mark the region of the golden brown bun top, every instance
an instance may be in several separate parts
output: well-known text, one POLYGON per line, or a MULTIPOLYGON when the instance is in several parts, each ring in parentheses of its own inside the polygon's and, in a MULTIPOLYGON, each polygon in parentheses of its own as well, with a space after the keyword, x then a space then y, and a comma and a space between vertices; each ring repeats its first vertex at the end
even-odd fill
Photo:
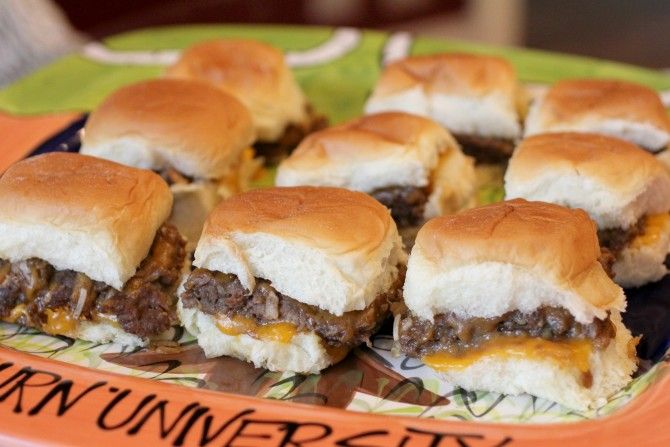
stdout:
POLYGON ((647 182, 659 175, 665 175, 665 167, 653 155, 633 143, 617 138, 597 134, 566 132, 539 134, 524 139, 516 149, 506 174, 506 180, 511 182, 528 181, 540 176, 548 170, 560 170, 568 172, 579 172, 580 176, 589 177, 598 181, 623 195, 628 195, 632 192, 639 194, 640 181, 647 182))
POLYGON ((153 79, 123 87, 111 94, 91 115, 86 124, 83 149, 86 153, 125 162, 124 157, 116 157, 110 153, 116 147, 114 142, 129 138, 141 140, 141 145, 159 153, 159 158, 173 161, 173 167, 187 175, 202 178, 218 178, 230 170, 230 165, 238 160, 243 150, 254 141, 254 131, 250 113, 237 99, 202 81, 175 79, 153 79))
POLYGON ((670 123, 665 109, 658 95, 654 90, 639 84, 617 80, 595 79, 571 79, 558 82, 548 91, 542 105, 542 117, 550 124, 554 122, 568 122, 577 120, 586 115, 596 115, 602 118, 616 118, 637 121, 648 122, 656 127, 670 131, 670 123))
POLYGON ((253 233, 268 233, 281 238, 298 240, 314 248, 342 254, 353 251, 371 253, 387 240, 391 232, 395 232, 395 225, 390 216, 388 209, 366 194, 340 188, 320 187, 276 187, 250 191, 233 197, 219 204, 209 216, 203 231, 202 240, 209 236, 217 238, 232 232, 253 233))
POLYGON ((444 128, 431 119, 420 116, 402 112, 384 112, 364 116, 336 126, 312 133, 304 139, 289 159, 298 159, 309 154, 313 157, 327 157, 324 146, 333 151, 343 150, 348 151, 353 150, 364 153, 368 152, 373 156, 384 156, 385 148, 388 155, 392 155, 399 145, 413 150, 420 149, 420 142, 433 139, 453 143, 451 136, 444 128))
POLYGON ((170 76, 187 77, 207 80, 220 87, 240 93, 258 91, 258 94, 273 94, 275 86, 288 69, 282 51, 272 46, 258 41, 239 39, 218 39, 198 43, 186 49, 182 54, 178 62, 168 68, 166 74, 170 76))
POLYGON ((496 91, 501 91, 507 94, 516 94, 517 86, 516 74, 512 65, 505 59, 492 56, 452 53, 409 57, 390 64, 383 72, 375 90, 375 96, 387 96, 421 85, 427 92, 458 95, 471 95, 480 96, 496 91))
POLYGON ((14 261, 35 257, 43 259, 60 269, 69 269, 85 273, 94 280, 104 282, 118 289, 131 277, 149 251, 157 231, 170 215, 172 204, 172 195, 168 186, 158 175, 150 171, 133 168, 102 159, 77 154, 56 152, 30 158, 19 162, 9 168, 0 179, 0 225, 3 229, 0 239, 0 257, 14 261))
POLYGON ((118 231, 137 231, 150 224, 143 219, 152 208, 163 210, 160 214, 164 214, 166 219, 172 204, 172 195, 167 184, 159 175, 147 170, 133 168, 103 159, 70 153, 55 152, 22 160, 9 168, 0 179, 0 201, 3 209, 14 208, 22 214, 33 214, 51 220, 80 219, 93 222, 103 219, 133 222, 133 225, 118 231))
POLYGON ((459 265, 488 262, 510 263, 516 266, 533 270, 540 269, 568 284, 582 283, 582 276, 590 273, 600 255, 595 224, 583 210, 575 210, 552 204, 515 199, 469 210, 453 215, 437 217, 427 222, 418 234, 415 247, 420 247, 428 259, 440 264, 459 265))

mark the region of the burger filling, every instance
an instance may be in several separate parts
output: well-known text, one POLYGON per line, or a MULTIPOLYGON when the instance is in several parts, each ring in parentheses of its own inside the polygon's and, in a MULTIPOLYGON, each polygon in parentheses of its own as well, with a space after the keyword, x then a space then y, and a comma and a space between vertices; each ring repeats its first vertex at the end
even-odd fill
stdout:
POLYGON ((461 318, 452 313, 435 314, 434 321, 424 320, 407 311, 398 318, 395 336, 398 348, 405 354, 423 359, 428 365, 448 368, 465 367, 486 355, 496 353, 506 356, 547 358, 552 357, 558 361, 576 366, 583 372, 585 385, 590 385, 589 366, 589 356, 593 349, 603 350, 607 347, 617 332, 609 317, 603 320, 595 319, 589 324, 578 323, 570 312, 563 308, 544 306, 530 313, 511 311, 494 318, 461 318))
POLYGON ((655 242, 665 230, 670 218, 669 213, 661 213, 663 214, 647 215, 642 217, 633 225, 626 229, 618 228, 602 229, 598 231, 598 237, 600 245, 611 252, 615 259, 618 258, 622 251, 629 246, 635 247, 649 244, 655 242))
POLYGON ((507 161, 511 156, 514 150, 515 144, 513 140, 508 139, 461 134, 454 134, 455 138, 461 146, 464 153, 475 158, 478 163, 502 163, 507 161))
POLYGON ((284 130, 283 134, 276 140, 271 142, 267 141, 260 141, 253 145, 257 154, 265 159, 268 164, 278 164, 281 160, 292 152, 295 147, 309 134, 327 127, 328 121, 326 117, 317 114, 311 105, 306 106, 306 112, 308 116, 304 123, 289 123, 284 130))
POLYGON ((174 309, 174 293, 179 281, 185 258, 185 242, 173 225, 165 224, 158 231, 148 255, 142 262, 134 276, 127 281, 121 291, 103 283, 91 280, 86 274, 69 270, 57 270, 44 260, 33 258, 13 263, 0 259, 0 319, 36 328, 50 334, 75 336, 79 321, 102 322, 120 326, 126 332, 145 338, 157 335, 171 327, 177 321, 174 309))
POLYGON ((427 187, 405 186, 390 186, 372 191, 370 195, 385 206, 390 209, 392 217, 399 228, 413 227, 421 224, 424 220, 425 209, 431 190, 427 187))
POLYGON ((192 272, 185 284, 184 291, 181 297, 184 307, 197 309, 222 321, 218 326, 221 331, 228 335, 246 334, 256 338, 290 342, 292 336, 300 332, 314 332, 321 338, 326 347, 336 348, 341 347, 348 348, 367 342, 388 315, 391 301, 397 301, 402 278, 386 293, 381 294, 363 310, 347 312, 339 317, 315 306, 305 304, 281 293, 274 289, 269 281, 257 278, 255 289, 251 292, 245 289, 236 276, 199 268, 192 272))

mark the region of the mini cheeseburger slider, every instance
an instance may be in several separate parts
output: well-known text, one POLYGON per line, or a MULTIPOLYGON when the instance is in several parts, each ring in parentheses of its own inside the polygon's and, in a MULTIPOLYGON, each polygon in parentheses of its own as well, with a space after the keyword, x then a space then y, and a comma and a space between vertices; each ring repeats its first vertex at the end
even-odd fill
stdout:
POLYGON ((199 43, 186 49, 176 63, 167 69, 166 76, 173 77, 205 80, 240 100, 251 112, 258 139, 255 148, 257 153, 272 162, 277 161, 290 152, 307 133, 327 125, 325 118, 316 114, 306 99, 285 61, 283 53, 278 49, 259 41, 232 39, 219 39, 199 43))
POLYGON ((670 140, 670 120, 657 92, 642 85, 616 80, 588 79, 572 79, 558 82, 554 85, 537 101, 532 104, 525 125, 525 136, 549 132, 569 131, 597 133, 622 138, 653 152, 658 152, 666 148, 670 140))
POLYGON ((36 328, 44 332, 101 343, 116 342, 133 347, 142 346, 161 338, 177 321, 175 309, 176 293, 186 259, 183 239, 174 226, 165 223, 170 213, 172 196, 166 183, 154 173, 83 155, 64 153, 52 153, 20 161, 8 169, 0 179, 0 320, 36 328))
POLYGON ((184 284, 179 306, 180 318, 187 330, 196 336, 207 357, 227 355, 236 357, 274 371, 291 371, 301 373, 315 373, 340 360, 354 347, 369 340, 388 314, 390 302, 397 301, 406 259, 396 227, 386 208, 365 194, 337 188, 296 187, 255 190, 229 199, 218 205, 209 217, 195 253, 195 269, 184 284))
POLYGON ((466 154, 474 156, 478 162, 504 162, 512 153, 516 140, 520 137, 522 116, 525 106, 525 96, 518 83, 514 69, 508 61, 497 57, 465 54, 437 54, 438 55, 408 57, 386 67, 365 107, 366 113, 394 110, 428 116, 447 128, 461 145, 466 154))
POLYGON ((544 203, 514 200, 465 211, 456 215, 433 218, 421 229, 409 260, 403 294, 408 311, 396 317, 394 332, 396 347, 406 355, 420 358, 452 384, 471 390, 484 390, 510 394, 527 393, 554 401, 571 408, 582 410, 602 404, 607 397, 627 384, 636 368, 634 349, 636 341, 622 324, 620 313, 625 307, 624 292, 608 276, 599 261, 600 254, 595 226, 585 212, 544 203))
POLYGON ((505 178, 506 197, 544 201, 585 210, 597 224, 600 245, 610 253, 615 281, 625 287, 637 286, 659 279, 669 271, 663 262, 670 251, 670 177, 662 164, 652 155, 635 145, 620 139, 594 134, 566 133, 536 135, 522 141, 509 163, 505 178))
POLYGON ((194 247, 200 234, 204 220, 211 209, 220 199, 247 189, 249 180, 260 166, 253 159, 253 151, 250 147, 254 140, 254 132, 250 114, 242 104, 234 98, 203 82, 186 80, 156 79, 130 85, 113 92, 90 116, 85 127, 80 153, 107 159, 131 166, 152 170, 158 173, 168 182, 175 197, 175 202, 171 220, 194 247))
POLYGON ((314 133, 305 139, 291 156, 282 162, 277 171, 276 182, 277 186, 293 186, 304 185, 341 187, 368 193, 388 207, 402 235, 412 240, 421 224, 428 218, 448 212, 454 212, 471 204, 473 198, 475 175, 473 160, 462 153, 458 145, 447 131, 430 119, 401 112, 389 112, 370 115, 314 133))

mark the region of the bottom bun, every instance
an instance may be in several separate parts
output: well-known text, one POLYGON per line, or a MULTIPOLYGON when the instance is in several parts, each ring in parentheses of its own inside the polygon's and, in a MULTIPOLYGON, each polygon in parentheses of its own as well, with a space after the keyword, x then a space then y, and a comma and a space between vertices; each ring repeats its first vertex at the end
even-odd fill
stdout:
POLYGON ((635 287, 659 280, 668 273, 668 269, 665 264, 666 257, 670 251, 670 218, 665 224, 656 237, 650 238, 650 243, 642 245, 630 245, 622 250, 612 268, 615 275, 614 280, 623 287, 635 287))
POLYGON ((597 351, 591 354, 590 363, 593 381, 590 388, 582 386, 582 373, 574 368, 564 368, 549 360, 544 361, 528 359, 506 359, 496 356, 485 357, 466 368, 439 372, 441 376, 450 383, 468 390, 484 390, 514 395, 526 393, 553 401, 572 409, 583 411, 605 405, 608 397, 628 384, 636 367, 636 362, 630 351, 633 347, 633 340, 631 334, 622 324, 620 315, 613 313, 611 317, 616 329, 617 336, 604 351, 597 351))
POLYGON ((167 340, 171 338, 171 329, 162 334, 150 340, 142 338, 136 335, 130 334, 119 327, 108 323, 100 323, 85 321, 81 321, 79 325, 76 338, 88 341, 102 344, 111 343, 116 343, 132 349, 147 346, 152 341, 167 340))
POLYGON ((184 308, 180 301, 178 305, 179 318, 186 329, 197 338, 198 343, 205 353, 206 357, 230 356, 253 363, 257 368, 265 368, 272 371, 287 371, 306 374, 311 373, 316 374, 333 363, 332 359, 323 346, 320 337, 314 333, 300 333, 292 338, 291 343, 255 339, 245 334, 234 336, 224 334, 219 330, 213 317, 196 309, 184 308))

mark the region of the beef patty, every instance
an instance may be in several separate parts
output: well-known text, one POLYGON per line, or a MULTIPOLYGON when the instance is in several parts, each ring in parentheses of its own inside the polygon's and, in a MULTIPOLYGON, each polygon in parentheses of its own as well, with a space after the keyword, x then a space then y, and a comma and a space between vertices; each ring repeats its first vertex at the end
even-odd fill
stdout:
POLYGON ((644 232, 646 228, 646 218, 643 217, 638 220, 636 224, 631 226, 627 229, 618 228, 598 230, 598 239, 601 247, 603 247, 609 250, 616 259, 622 250, 636 237, 644 232))
POLYGON ((426 204, 430 195, 429 188, 425 187, 403 186, 393 186, 373 190, 370 195, 385 206, 390 209, 392 217, 399 228, 413 227, 421 224, 424 219, 424 213, 426 204))
POLYGON ((474 135, 458 134, 454 134, 455 138, 461 146, 464 153, 475 158, 477 163, 504 163, 510 158, 514 150, 515 144, 513 140, 500 138, 484 137, 474 135))
POLYGON ((326 128, 329 122, 325 116, 317 114, 311 105, 307 105, 308 120, 304 123, 291 123, 286 126, 282 135, 276 140, 271 142, 265 141, 259 141, 254 144, 254 149, 257 155, 265 159, 266 164, 275 165, 292 152, 299 143, 308 135, 313 132, 326 128))
POLYGON ((295 325, 298 331, 316 332, 327 345, 352 347, 368 341, 389 313, 390 301, 398 301, 402 278, 386 293, 381 294, 368 306, 363 310, 347 312, 339 317, 317 307, 305 304, 280 293, 266 280, 256 278, 256 288, 250 293, 244 288, 236 276, 199 268, 192 272, 185 284, 185 289, 181 297, 184 307, 195 308, 213 316, 224 316, 228 317, 241 316, 252 319, 259 325, 270 323, 286 322, 295 325))
POLYGON ((127 332, 144 338, 156 335, 168 329, 177 321, 174 309, 174 292, 179 282, 185 258, 185 242, 173 225, 165 224, 158 231, 148 255, 142 262, 134 276, 127 281, 122 290, 117 290, 101 282, 91 280, 85 274, 69 270, 57 270, 44 260, 35 258, 13 263, 0 259, 0 319, 25 325, 49 332, 49 316, 57 312, 64 313, 75 323, 80 320, 96 321, 100 319, 115 321, 127 332))
POLYGON ((615 335, 615 328, 609 318, 602 320, 595 319, 591 324, 583 324, 576 321, 570 312, 562 308, 543 306, 531 313, 523 313, 517 310, 492 318, 460 318, 452 313, 435 314, 434 322, 422 319, 410 313, 405 313, 398 324, 397 341, 401 351, 407 355, 419 358, 437 352, 445 352, 455 355, 459 355, 488 341, 499 337, 518 336, 538 337, 550 341, 558 341, 580 339, 587 339, 592 341, 595 347, 604 349, 615 335))

